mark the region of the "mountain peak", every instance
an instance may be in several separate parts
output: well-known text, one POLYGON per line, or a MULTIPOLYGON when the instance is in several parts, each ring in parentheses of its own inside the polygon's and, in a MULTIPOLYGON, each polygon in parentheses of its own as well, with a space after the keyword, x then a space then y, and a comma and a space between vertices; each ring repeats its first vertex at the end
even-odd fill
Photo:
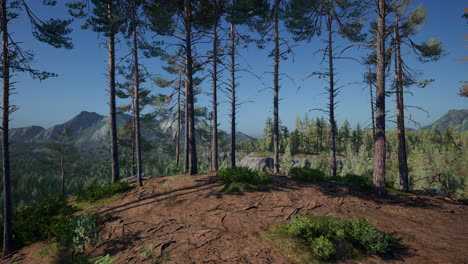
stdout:
POLYGON ((468 130, 468 109, 463 109, 455 110, 457 109, 454 109, 450 110, 436 121, 432 124, 424 127, 422 128, 428 130, 433 129, 444 130, 449 127, 450 123, 451 125, 452 123, 456 130, 460 131, 464 131, 468 130))

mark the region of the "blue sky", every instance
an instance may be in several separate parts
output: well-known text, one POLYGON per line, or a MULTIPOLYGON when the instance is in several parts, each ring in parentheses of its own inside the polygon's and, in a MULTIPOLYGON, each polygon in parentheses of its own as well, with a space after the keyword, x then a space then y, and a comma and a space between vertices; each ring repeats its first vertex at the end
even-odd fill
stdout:
MULTIPOLYGON (((11 23, 10 30, 15 40, 24 42, 22 47, 36 51, 36 60, 34 66, 56 73, 60 76, 40 82, 32 79, 27 74, 18 74, 13 80, 19 82, 15 85, 17 94, 13 95, 12 102, 20 108, 12 115, 11 127, 17 127, 36 125, 47 127, 65 122, 84 110, 108 115, 108 100, 106 72, 107 52, 103 43, 105 39, 93 31, 79 29, 80 22, 74 23, 74 31, 71 35, 75 46, 74 50, 61 50, 52 48, 34 39, 30 33, 31 28, 23 13, 20 18, 11 23)), ((428 111, 429 115, 417 109, 408 109, 407 114, 423 125, 429 124, 451 109, 468 108, 468 100, 457 95, 461 80, 467 80, 467 62, 454 61, 467 55, 467 45, 463 37, 468 31, 468 26, 461 16, 468 5, 464 0, 441 1, 437 0, 415 0, 412 6, 422 5, 427 8, 428 19, 415 40, 422 41, 432 37, 437 37, 443 42, 447 55, 437 62, 420 64, 414 56, 404 53, 407 62, 415 71, 423 73, 422 79, 436 79, 433 84, 424 88, 412 88, 413 96, 406 95, 405 104, 421 107, 428 111)), ((326 69, 326 65, 320 65, 321 55, 316 53, 323 45, 323 35, 307 43, 299 43, 294 49, 294 58, 281 62, 280 71, 284 75, 281 80, 280 100, 280 118, 284 124, 293 130, 296 115, 303 117, 306 112, 311 117, 321 116, 320 111, 309 112, 310 108, 326 108, 327 96, 324 92, 326 82, 317 78, 304 79, 312 72, 326 69)), ((260 50, 252 46, 242 51, 239 60, 242 66, 262 77, 262 82, 248 72, 239 73, 239 101, 254 101, 241 105, 238 115, 238 130, 256 137, 261 136, 266 118, 272 115, 272 91, 264 88, 273 84, 271 74, 265 73, 273 70, 273 59, 267 56, 268 50, 260 50)), ((354 126, 358 121, 363 127, 370 124, 370 111, 368 87, 360 83, 366 68, 351 60, 341 60, 336 63, 338 85, 343 85, 342 91, 338 98, 337 117, 338 125, 346 119, 354 126)), ((38 1, 28 1, 40 17, 47 18, 52 16, 65 17, 66 13, 64 7, 43 8, 38 1)), ((229 109, 228 98, 220 92, 220 111, 219 115, 221 129, 229 130, 229 109)), ((159 59, 141 61, 155 74, 164 74, 159 59)), ((365 50, 350 49, 345 55, 360 58, 366 54, 365 50)), ((118 56, 123 56, 127 50, 124 39, 118 45, 118 56)), ((197 104, 211 107, 208 96, 201 95, 197 104)), ((201 88, 208 93, 211 89, 211 82, 205 81, 201 88)), ((336 46, 346 47, 350 43, 337 39, 336 46)), ((147 86, 156 93, 165 92, 155 86, 147 86)), ((391 110, 394 106, 389 97, 386 109, 391 110)), ((287 32, 282 32, 284 38, 291 38, 287 32)), ((389 121, 387 127, 393 129, 394 123, 389 121)), ((207 49, 201 45, 199 51, 207 49)), ((388 117, 392 120, 392 111, 388 117)), ((408 123, 409 128, 415 126, 408 123)))

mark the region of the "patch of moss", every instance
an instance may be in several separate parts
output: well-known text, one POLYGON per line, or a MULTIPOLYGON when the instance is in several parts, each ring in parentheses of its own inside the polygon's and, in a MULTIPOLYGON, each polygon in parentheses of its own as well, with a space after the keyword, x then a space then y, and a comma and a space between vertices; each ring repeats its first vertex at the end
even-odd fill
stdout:
MULTIPOLYGON (((106 205, 111 203, 121 198, 126 194, 123 193, 119 193, 109 197, 100 199, 93 201, 86 201, 74 202, 73 207, 80 211, 94 208, 100 206, 106 205)), ((73 200, 73 199, 74 198, 70 199, 73 200)))

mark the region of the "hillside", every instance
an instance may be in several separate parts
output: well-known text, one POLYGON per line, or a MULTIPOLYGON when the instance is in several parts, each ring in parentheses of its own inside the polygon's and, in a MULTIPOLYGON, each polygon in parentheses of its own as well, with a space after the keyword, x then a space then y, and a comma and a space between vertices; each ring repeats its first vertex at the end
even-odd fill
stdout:
POLYGON ((450 110, 436 121, 432 124, 429 125, 422 128, 424 130, 432 130, 430 129, 444 130, 449 127, 449 124, 452 123, 457 131, 468 131, 468 109, 461 109, 459 110, 450 110))
MULTIPOLYGON (((61 124, 55 125, 47 129, 39 126, 31 126, 27 127, 10 129, 10 139, 13 145, 17 145, 21 149, 26 144, 28 144, 27 148, 29 152, 32 146, 40 146, 49 142, 67 127, 71 129, 71 138, 77 148, 83 150, 97 150, 107 148, 109 141, 109 117, 92 112, 83 111, 71 119, 61 124)), ((159 123, 155 120, 151 126, 156 128, 160 124, 162 133, 147 129, 142 128, 142 136, 148 140, 153 142, 157 142, 162 145, 170 144, 174 137, 174 129, 171 130, 168 124, 175 125, 175 122, 171 122, 167 120, 160 121, 159 123)), ((126 114, 117 114, 117 127, 121 128, 130 120, 130 116, 126 114)), ((252 140, 255 139, 239 131, 236 134, 236 141, 252 140)), ((198 140, 200 140, 199 133, 197 133, 198 140)), ((231 139, 228 133, 226 138, 231 139)))
MULTIPOLYGON (((356 262, 351 261, 345 263, 465 263, 468 259, 466 252, 468 245, 467 231, 468 214, 465 205, 431 197, 390 195, 386 198, 379 198, 355 188, 326 182, 313 184, 293 180, 280 176, 275 176, 273 188, 268 191, 247 193, 243 195, 231 195, 220 192, 222 188, 219 182, 209 183, 205 175, 190 177, 183 175, 148 179, 143 187, 130 191, 122 198, 90 210, 107 218, 100 235, 104 240, 95 247, 87 249, 86 253, 92 256, 101 256, 109 254, 115 259, 114 264, 127 263, 155 263, 144 258, 142 254, 150 245, 154 245, 153 256, 169 256, 161 259, 159 263, 292 263, 288 258, 280 253, 265 236, 265 232, 277 224, 288 220, 295 215, 324 215, 345 218, 368 218, 381 230, 392 233, 399 241, 401 245, 390 254, 379 256, 372 256, 367 259, 356 262)), ((37 257, 37 253, 45 243, 36 243, 0 261, 0 263, 11 263, 15 261, 32 264, 47 263, 52 260, 37 257)))

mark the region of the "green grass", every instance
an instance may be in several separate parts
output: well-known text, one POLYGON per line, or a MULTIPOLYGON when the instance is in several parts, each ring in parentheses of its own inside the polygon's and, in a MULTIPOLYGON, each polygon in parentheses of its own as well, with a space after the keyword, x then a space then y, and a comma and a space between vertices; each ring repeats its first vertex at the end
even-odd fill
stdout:
POLYGON ((271 181, 270 175, 266 172, 256 172, 251 170, 247 168, 239 167, 235 167, 233 168, 224 168, 219 170, 216 175, 217 179, 218 179, 224 182, 223 192, 233 194, 241 194, 245 192, 248 192, 260 190, 267 190, 271 181))
POLYGON ((292 168, 289 173, 289 177, 295 179, 311 182, 315 182, 322 181, 325 179, 325 174, 321 171, 317 169, 314 169, 305 167, 303 168, 292 168))
MULTIPOLYGON (((125 196, 125 194, 123 193, 118 193, 114 195, 113 196, 100 199, 93 201, 85 201, 75 202, 72 206, 78 210, 78 212, 81 211, 91 209, 97 207, 106 205, 111 203, 125 196)), ((75 197, 71 197, 69 201, 73 201, 75 197)))
POLYGON ((40 249, 36 253, 38 257, 43 259, 56 258, 60 253, 63 249, 63 246, 57 242, 55 241, 54 241, 45 245, 40 249))
POLYGON ((101 199, 111 197, 119 193, 124 193, 128 191, 133 188, 129 183, 125 182, 118 182, 114 183, 111 183, 100 186, 94 187, 89 188, 79 192, 76 195, 76 202, 94 202, 101 199))
POLYGON ((289 259, 294 263, 327 263, 331 261, 346 259, 361 259, 368 254, 382 254, 388 252, 396 244, 396 240, 389 234, 383 232, 375 228, 369 220, 363 219, 355 219, 345 220, 337 217, 321 216, 296 216, 291 221, 279 224, 264 234, 273 246, 283 255, 289 259))

